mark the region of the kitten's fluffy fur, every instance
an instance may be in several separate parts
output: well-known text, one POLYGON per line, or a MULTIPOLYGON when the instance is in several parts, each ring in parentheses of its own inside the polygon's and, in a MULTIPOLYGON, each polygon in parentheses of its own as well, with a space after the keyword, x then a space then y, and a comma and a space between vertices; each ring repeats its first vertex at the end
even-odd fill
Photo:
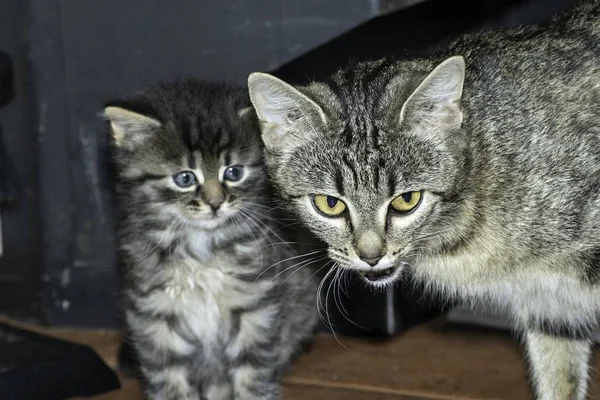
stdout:
POLYGON ((268 153, 267 162, 277 187, 307 225, 329 245, 329 255, 343 266, 358 271, 379 271, 368 282, 382 286, 398 278, 405 265, 415 276, 447 296, 474 301, 487 301, 511 311, 525 341, 538 400, 584 399, 591 347, 590 332, 597 328, 600 299, 600 1, 586 1, 577 10, 546 25, 462 37, 448 51, 430 59, 366 62, 338 72, 330 80, 295 88, 271 76, 258 73, 249 76, 250 95, 258 113, 268 153), (346 203, 346 210, 334 219, 317 212, 311 199, 314 194, 328 195, 346 203), (422 191, 421 201, 411 212, 399 213, 391 209, 392 199, 410 191, 422 191))
POLYGON ((130 337, 139 359, 149 398, 165 400, 278 399, 281 373, 304 343, 311 339, 317 320, 315 283, 309 268, 288 269, 293 252, 281 242, 271 206, 258 124, 245 90, 220 84, 184 81, 152 87, 136 96, 109 104, 103 111, 111 126, 115 164, 118 172, 119 233, 125 270, 126 319, 130 337), (227 167, 243 166, 235 174, 227 167), (187 171, 187 175, 176 178, 181 171, 187 171), (197 180, 190 184, 191 173, 197 180))

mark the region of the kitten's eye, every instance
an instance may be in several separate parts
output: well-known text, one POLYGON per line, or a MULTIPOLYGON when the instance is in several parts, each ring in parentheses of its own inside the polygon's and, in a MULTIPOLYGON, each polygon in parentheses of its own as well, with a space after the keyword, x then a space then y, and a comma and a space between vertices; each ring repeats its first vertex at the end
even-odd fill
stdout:
POLYGON ((196 177, 193 172, 188 171, 184 171, 174 175, 173 180, 176 185, 180 187, 185 188, 189 187, 196 183, 196 177))
POLYGON ((420 203, 422 195, 420 191, 415 191, 411 192, 404 193, 394 199, 390 204, 391 208, 395 211, 401 213, 407 213, 415 209, 420 203))
POLYGON ((224 172, 224 179, 230 181, 237 181, 241 179, 243 175, 243 166, 231 166, 233 167, 228 167, 224 172))
POLYGON ((336 217, 341 215, 346 209, 346 204, 336 197, 318 194, 312 196, 312 201, 315 208, 320 212, 326 216, 332 217, 336 217))

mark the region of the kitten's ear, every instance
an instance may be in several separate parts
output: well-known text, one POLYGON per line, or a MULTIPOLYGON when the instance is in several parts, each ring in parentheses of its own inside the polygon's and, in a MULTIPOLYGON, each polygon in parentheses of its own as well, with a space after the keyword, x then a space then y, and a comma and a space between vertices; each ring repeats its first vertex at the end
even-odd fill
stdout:
POLYGON ((248 117, 254 114, 256 116, 255 111, 253 106, 249 106, 244 108, 243 108, 238 111, 238 117, 243 119, 244 118, 248 117))
POLYGON ((427 76, 410 96, 403 105, 400 115, 400 122, 404 121, 409 114, 416 113, 420 114, 425 113, 430 114, 429 117, 434 118, 439 122, 459 126, 462 122, 462 112, 460 102, 462 96, 465 74, 465 62, 462 56, 455 56, 445 60, 440 64, 427 76))
POLYGON ((107 105, 101 115, 106 119, 110 121, 111 132, 117 147, 122 147, 131 148, 140 143, 152 132, 161 127, 161 123, 155 119, 131 110, 115 105, 107 105))
POLYGON ((263 140, 268 150, 282 152, 288 151, 297 146, 310 140, 320 132, 328 122, 321 107, 302 93, 290 85, 275 77, 264 73, 251 73, 248 79, 248 85, 250 97, 256 111, 260 124, 263 140))

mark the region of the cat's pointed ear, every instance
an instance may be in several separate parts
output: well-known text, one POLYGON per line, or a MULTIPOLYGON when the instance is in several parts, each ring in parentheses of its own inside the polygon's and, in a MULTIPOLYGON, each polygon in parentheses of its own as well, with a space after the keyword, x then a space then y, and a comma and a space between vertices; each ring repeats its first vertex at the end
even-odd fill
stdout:
POLYGON ((404 121, 410 114, 415 113, 422 116, 422 113, 428 113, 430 117, 441 120, 453 125, 462 124, 462 112, 460 103, 463 90, 465 75, 465 62, 462 56, 455 56, 447 59, 440 64, 422 81, 414 92, 409 97, 403 105, 400 115, 400 122, 404 121))
POLYGON ((131 148, 144 141, 146 137, 157 129, 161 127, 161 123, 157 120, 153 118, 117 105, 107 105, 101 115, 102 117, 110 121, 111 132, 116 146, 121 147, 131 148))
POLYGON ((243 108, 238 111, 238 117, 242 119, 245 118, 252 116, 253 114, 256 115, 255 112, 254 108, 253 106, 250 106, 243 108))
POLYGON ((285 152, 309 140, 322 131, 327 122, 325 114, 320 106, 292 86, 273 76, 263 73, 251 73, 248 79, 249 94, 257 114, 261 128, 263 140, 268 150, 279 152, 285 152))

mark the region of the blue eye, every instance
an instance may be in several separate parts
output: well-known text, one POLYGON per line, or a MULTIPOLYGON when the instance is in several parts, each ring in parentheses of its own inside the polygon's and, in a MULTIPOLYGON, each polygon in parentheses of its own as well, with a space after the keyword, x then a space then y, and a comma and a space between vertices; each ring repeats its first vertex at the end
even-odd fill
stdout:
POLYGON ((174 175, 173 180, 176 185, 183 188, 187 188, 196 183, 196 177, 193 172, 188 171, 184 171, 174 175))
POLYGON ((224 179, 230 181, 237 181, 241 179, 243 175, 243 166, 231 166, 233 167, 228 167, 224 172, 224 179))

